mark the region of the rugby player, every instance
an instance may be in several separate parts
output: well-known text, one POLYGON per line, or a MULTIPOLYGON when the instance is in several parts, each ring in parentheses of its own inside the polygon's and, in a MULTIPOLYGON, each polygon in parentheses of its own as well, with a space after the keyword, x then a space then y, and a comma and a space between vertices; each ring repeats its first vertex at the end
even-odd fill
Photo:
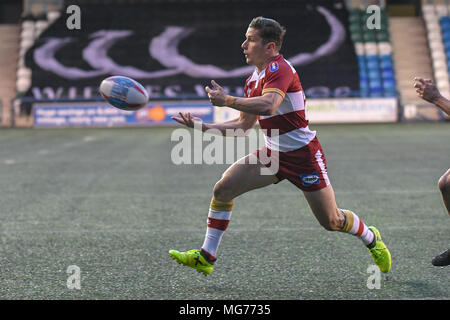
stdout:
MULTIPOLYGON (((241 45, 247 63, 256 67, 252 75, 245 81, 244 98, 227 95, 221 86, 212 80, 212 88, 204 87, 213 106, 228 106, 241 112, 237 119, 221 123, 202 123, 202 130, 217 129, 225 135, 231 129, 249 130, 258 121, 264 131, 265 147, 237 161, 228 168, 214 187, 208 217, 208 224, 204 242, 200 250, 196 249, 185 252, 170 249, 169 254, 179 263, 193 268, 206 275, 212 272, 219 245, 232 215, 233 200, 243 193, 270 185, 286 179, 302 190, 313 213, 319 222, 326 230, 343 232, 355 235, 366 245, 373 259, 382 272, 389 272, 391 265, 391 255, 381 238, 380 233, 375 227, 368 227, 353 211, 337 208, 333 189, 328 178, 325 155, 314 131, 310 130, 305 114, 306 100, 297 72, 289 62, 279 53, 286 30, 275 20, 262 17, 252 19, 246 32, 246 39, 241 45), (278 171, 267 174, 261 174, 263 168, 273 168, 272 161, 278 161, 278 171), (262 160, 262 155, 270 156, 271 163, 262 160), (254 157, 261 161, 250 161, 254 157)), ((192 128, 199 119, 187 114, 180 113, 180 117, 172 117, 175 121, 192 128)))
MULTIPOLYGON (((441 95, 436 86, 430 79, 425 79, 417 77, 414 80, 414 86, 419 97, 435 105, 448 115, 450 116, 450 101, 441 95)), ((449 215, 450 215, 450 169, 445 173, 441 176, 438 182, 438 186, 441 192, 444 204, 446 208, 449 215)), ((450 249, 447 249, 433 258, 431 263, 435 266, 445 266, 450 265, 450 249)))

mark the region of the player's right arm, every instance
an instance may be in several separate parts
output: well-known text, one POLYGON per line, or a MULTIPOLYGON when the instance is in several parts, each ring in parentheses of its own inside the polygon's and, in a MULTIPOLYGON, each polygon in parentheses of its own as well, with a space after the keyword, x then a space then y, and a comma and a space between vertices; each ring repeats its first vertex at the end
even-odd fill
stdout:
POLYGON ((434 104, 440 108, 445 113, 450 116, 450 101, 441 95, 436 86, 432 81, 428 79, 424 79, 416 77, 414 80, 415 81, 414 86, 416 89, 416 91, 421 98, 429 102, 434 104))
POLYGON ((203 132, 211 129, 215 129, 220 131, 223 136, 239 136, 245 134, 246 131, 252 128, 255 124, 258 116, 244 112, 241 112, 239 117, 231 120, 219 123, 207 123, 201 122, 201 119, 193 116, 189 113, 183 113, 179 112, 180 117, 172 117, 173 120, 188 127, 193 128, 195 123, 201 123, 203 132))

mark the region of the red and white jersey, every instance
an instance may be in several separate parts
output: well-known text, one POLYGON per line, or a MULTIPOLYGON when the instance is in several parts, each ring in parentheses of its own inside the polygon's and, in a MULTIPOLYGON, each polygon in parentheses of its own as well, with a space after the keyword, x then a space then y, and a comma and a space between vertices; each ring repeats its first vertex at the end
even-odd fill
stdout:
POLYGON ((280 54, 274 57, 266 68, 258 74, 257 69, 253 73, 246 81, 244 91, 245 97, 253 97, 260 96, 267 92, 278 92, 283 98, 282 102, 274 115, 266 116, 258 116, 259 123, 264 133, 266 147, 272 150, 282 152, 286 152, 299 149, 308 144, 316 136, 316 132, 309 129, 306 114, 306 99, 297 73, 293 66, 280 54), (279 133, 278 136, 272 132, 273 129, 277 129, 279 133))

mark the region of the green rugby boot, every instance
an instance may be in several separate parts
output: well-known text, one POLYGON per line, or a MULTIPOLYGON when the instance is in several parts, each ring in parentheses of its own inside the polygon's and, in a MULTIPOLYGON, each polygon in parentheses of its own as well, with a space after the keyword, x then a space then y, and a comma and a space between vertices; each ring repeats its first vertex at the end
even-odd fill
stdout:
POLYGON ((391 265, 391 255, 384 242, 382 241, 380 233, 373 225, 368 228, 374 233, 375 237, 375 243, 371 248, 367 247, 375 263, 379 268, 381 272, 386 273, 390 271, 391 265))
POLYGON ((170 250, 169 252, 170 256, 174 259, 179 263, 192 268, 204 274, 205 276, 213 272, 213 264, 207 261, 206 258, 202 255, 198 249, 194 249, 186 252, 180 252, 176 250, 170 250))

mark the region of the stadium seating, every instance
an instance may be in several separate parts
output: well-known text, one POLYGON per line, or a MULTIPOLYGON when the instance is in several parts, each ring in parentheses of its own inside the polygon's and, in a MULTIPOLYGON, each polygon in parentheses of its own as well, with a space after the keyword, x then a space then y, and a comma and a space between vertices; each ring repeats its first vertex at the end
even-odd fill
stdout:
POLYGON ((450 96, 450 85, 449 81, 450 65, 450 14, 449 7, 443 3, 435 4, 432 2, 423 4, 422 9, 423 16, 427 30, 428 41, 431 53, 433 67, 433 71, 436 82, 438 88, 444 96, 450 96))
POLYGON ((17 77, 16 88, 19 95, 23 94, 30 89, 32 77, 32 70, 25 65, 25 54, 34 44, 39 37, 51 24, 59 18, 61 12, 55 11, 50 11, 45 14, 35 17, 30 15, 23 18, 21 25, 19 57, 17 72, 17 77))
POLYGON ((396 86, 392 55, 392 49, 389 36, 388 27, 388 16, 385 9, 381 9, 380 29, 372 29, 367 26, 367 19, 372 15, 364 10, 357 7, 349 7, 349 29, 351 38, 354 43, 358 61, 360 80, 360 95, 363 97, 392 97, 396 96, 396 86))
POLYGON ((0 110, 2 121, 0 121, 0 126, 5 125, 9 125, 11 122, 10 111, 10 102, 15 96, 15 91, 16 79, 15 75, 16 71, 16 65, 18 60, 19 44, 19 40, 18 42, 20 32, 19 27, 15 25, 5 24, 0 24, 0 75, 3 75, 0 78, 0 100, 2 100, 3 106, 2 110, 0 110))

